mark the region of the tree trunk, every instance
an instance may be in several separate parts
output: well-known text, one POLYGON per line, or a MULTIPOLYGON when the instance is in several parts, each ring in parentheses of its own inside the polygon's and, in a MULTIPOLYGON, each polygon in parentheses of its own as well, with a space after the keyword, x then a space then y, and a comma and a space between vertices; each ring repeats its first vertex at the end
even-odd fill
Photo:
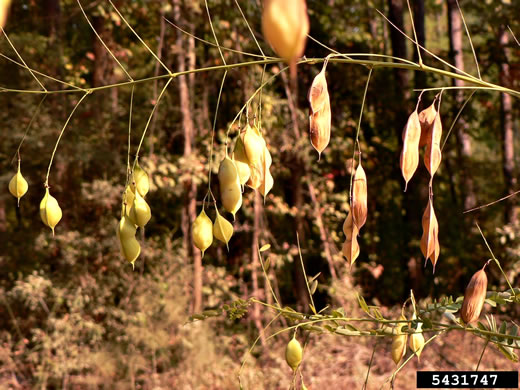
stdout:
MULTIPOLYGON (((390 26, 390 36, 393 56, 403 58, 407 58, 406 42, 404 36, 392 26, 390 26)), ((389 10, 388 19, 397 27, 404 32, 403 11, 403 0, 388 0, 389 10)), ((410 93, 408 87, 408 75, 406 70, 402 69, 397 69, 394 71, 397 81, 399 87, 398 94, 402 94, 404 99, 408 100, 410 93)))
MULTIPOLYGON (((471 138, 468 133, 469 127, 463 116, 461 114, 455 128, 455 133, 457 142, 458 166, 459 173, 461 180, 461 190, 462 202, 464 210, 470 209, 476 205, 476 198, 473 180, 468 171, 467 165, 470 160, 472 152, 471 138)), ((447 0, 448 10, 448 25, 450 41, 450 57, 454 65, 460 70, 464 71, 463 48, 463 27, 461 15, 455 0, 447 0)), ((464 103, 465 99, 463 90, 456 90, 455 95, 456 104, 454 117, 464 103)), ((453 85, 457 87, 464 85, 463 81, 457 79, 453 79, 453 85)))
MULTIPOLYGON (((501 120, 502 130, 503 152, 503 169, 505 185, 505 193, 509 194, 515 191, 517 186, 517 179, 515 173, 514 148, 513 107, 512 97, 509 94, 501 93, 501 120)), ((509 43, 509 34, 507 30, 501 28, 499 40, 501 47, 503 58, 500 68, 500 85, 507 87, 511 85, 510 65, 508 61, 509 51, 507 47, 509 43)), ((507 224, 516 221, 518 213, 513 196, 505 201, 505 223, 507 224)))
MULTIPOLYGON (((188 178, 184 184, 186 192, 182 217, 182 227, 184 239, 184 245, 187 255, 191 255, 193 259, 193 295, 192 312, 200 312, 202 305, 202 259, 200 251, 195 247, 192 239, 191 230, 192 225, 196 217, 196 200, 197 188, 195 182, 188 178)), ((190 97, 187 83, 187 79, 185 75, 178 76, 179 86, 179 90, 180 106, 182 118, 182 124, 184 135, 184 151, 183 156, 188 159, 192 153, 192 146, 194 141, 195 131, 191 111, 190 97)), ((182 32, 177 30, 176 44, 178 49, 178 62, 177 71, 182 72, 186 70, 186 56, 189 56, 189 46, 184 45, 182 32)), ((180 18, 180 0, 174 0, 174 20, 178 25, 180 18)))

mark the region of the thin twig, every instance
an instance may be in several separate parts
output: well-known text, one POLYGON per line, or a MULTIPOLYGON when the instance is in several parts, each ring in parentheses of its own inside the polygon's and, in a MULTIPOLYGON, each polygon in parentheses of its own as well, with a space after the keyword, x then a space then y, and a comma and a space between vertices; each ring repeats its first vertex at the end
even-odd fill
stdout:
POLYGON ((117 7, 113 4, 112 0, 109 0, 109 2, 114 9, 118 15, 124 22, 127 26, 138 39, 152 55, 163 67, 168 73, 170 76, 172 73, 168 67, 159 59, 155 53, 145 42, 140 36, 132 27, 120 12, 117 7))
POLYGON ((467 213, 471 212, 487 207, 505 200, 516 195, 520 193, 520 190, 519 190, 510 194, 499 199, 484 205, 479 206, 471 209, 466 210, 462 213, 467 213))
POLYGON ((478 76, 479 79, 482 80, 481 74, 480 72, 479 65, 475 50, 473 44, 471 36, 465 20, 464 15, 461 8, 458 0, 456 0, 456 3, 463 22, 470 44, 474 58, 476 64, 478 76))
POLYGON ((77 0, 78 6, 79 4, 80 9, 84 16, 87 22, 93 31, 96 36, 108 52, 116 62, 126 75, 130 81, 133 81, 133 79, 120 62, 115 55, 108 47, 105 43, 92 24, 88 18, 80 2, 80 0, 77 0))
POLYGON ((12 164, 16 158, 20 159, 20 151, 23 143, 31 127, 31 126, 38 114, 41 106, 48 95, 44 95, 37 107, 37 108, 33 114, 29 123, 26 128, 25 132, 20 142, 16 152, 11 161, 12 164))
POLYGON ((479 367, 485 352, 487 347, 489 343, 489 339, 487 339, 485 343, 484 347, 482 351, 476 367, 475 370, 476 371, 478 371, 479 367))
POLYGON ((312 307, 311 308, 313 311, 315 315, 316 313, 316 309, 314 303, 312 294, 310 288, 308 279, 306 273, 303 261, 303 257, 302 256, 298 232, 296 232, 297 241, 298 249, 299 256, 303 274, 304 274, 305 281, 306 285, 309 295, 312 307))
POLYGON ((448 131, 441 148, 442 152, 450 135, 454 127, 466 105, 467 105, 476 92, 476 90, 474 90, 469 97, 468 97, 459 110, 448 131))
POLYGON ((211 30, 214 38, 216 42, 221 58, 225 66, 226 65, 227 65, 218 40, 213 24, 211 16, 209 9, 208 2, 207 0, 203 0, 205 1, 205 5, 209 21, 211 30))
POLYGON ((9 44, 25 67, 30 73, 36 81, 44 91, 48 91, 45 87, 36 76, 33 72, 32 69, 29 68, 26 63, 13 44, 9 38, 3 27, 0 26, 0 29, 6 38, 9 44))
POLYGON ((416 45, 417 53, 418 53, 419 65, 423 65, 421 53, 418 40, 414 22, 414 16, 410 5, 410 1, 408 0, 407 0, 407 4, 410 16, 411 23, 414 35, 416 45))

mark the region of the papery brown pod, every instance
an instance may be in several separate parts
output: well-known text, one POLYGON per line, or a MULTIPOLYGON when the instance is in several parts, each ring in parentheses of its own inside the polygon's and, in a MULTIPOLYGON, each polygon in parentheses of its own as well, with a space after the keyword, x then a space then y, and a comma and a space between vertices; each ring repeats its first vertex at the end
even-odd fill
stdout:
POLYGON ((367 218, 367 180, 365 172, 360 161, 354 176, 352 196, 352 210, 353 222, 357 227, 359 231, 365 223, 367 218))
POLYGON ((400 166, 403 177, 405 181, 405 191, 406 191, 408 183, 417 169, 419 161, 419 143, 421 135, 421 126, 417 111, 416 109, 410 116, 404 129, 402 135, 403 143, 403 147, 400 158, 400 166))
MULTIPOLYGON (((357 239, 357 231, 356 233, 355 229, 352 235, 352 240, 346 240, 343 245, 342 250, 343 255, 347 258, 348 261, 350 266, 352 266, 356 260, 359 255, 360 251, 359 245, 357 239)), ((355 226, 354 224, 354 230, 355 228, 356 230, 355 226)))
POLYGON ((308 100, 310 104, 310 114, 309 118, 310 126, 310 132, 311 142, 313 146, 319 153, 319 160, 322 152, 327 146, 330 140, 331 120, 330 99, 325 74, 325 70, 327 65, 327 61, 325 61, 322 69, 314 79, 308 94, 308 100))
POLYGON ((424 163, 430 174, 433 177, 439 166, 442 158, 442 154, 441 152, 440 145, 442 133, 442 124, 440 116, 440 112, 436 114, 430 133, 428 135, 426 143, 426 148, 424 158, 424 163))
POLYGON ((431 131, 435 118, 437 114, 437 111, 435 107, 435 100, 429 107, 423 110, 419 114, 419 119, 421 126, 421 135, 419 145, 420 148, 427 144, 427 139, 431 131))
POLYGON ((486 297, 487 287, 487 276, 485 272, 486 263, 482 269, 474 274, 469 283, 466 289, 461 310, 461 319, 467 324, 477 321, 479 317, 486 297))
POLYGON ((438 238, 438 223, 433 206, 432 198, 429 201, 423 215, 422 220, 423 233, 420 244, 421 250, 426 260, 429 258, 431 260, 435 271, 435 265, 437 261, 439 254, 440 248, 438 238))
POLYGON ((344 222, 343 227, 343 231, 346 237, 347 242, 348 241, 353 239, 352 238, 353 234, 358 234, 358 232, 357 227, 354 226, 352 212, 350 212, 344 222))

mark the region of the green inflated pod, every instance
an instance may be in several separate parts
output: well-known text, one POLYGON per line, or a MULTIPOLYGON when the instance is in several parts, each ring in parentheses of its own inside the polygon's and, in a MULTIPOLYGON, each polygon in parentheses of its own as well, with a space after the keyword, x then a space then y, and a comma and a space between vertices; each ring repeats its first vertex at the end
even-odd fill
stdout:
POLYGON ((128 238, 135 237, 136 232, 136 228, 134 223, 130 221, 130 220, 127 216, 123 216, 120 221, 117 228, 117 232, 118 236, 120 239, 124 239, 128 238))
POLYGON ((205 250, 211 246, 213 239, 213 224, 211 220, 207 215, 203 209, 195 220, 193 224, 192 231, 192 235, 195 246, 202 251, 202 258, 204 255, 205 250))
POLYGON ((127 216, 130 216, 130 212, 134 202, 135 196, 135 195, 131 187, 131 185, 128 185, 123 193, 123 206, 122 204, 124 214, 127 216))
MULTIPOLYGON (((391 351, 393 360, 396 365, 402 360, 406 353, 407 334, 402 332, 402 329, 408 324, 404 323, 399 323, 396 327, 397 335, 393 336, 391 351)), ((403 321, 407 320, 402 314, 399 318, 399 320, 403 321)))
POLYGON ((13 176, 9 183, 9 190, 12 195, 17 198, 18 202, 18 206, 19 206, 20 198, 25 195, 28 189, 28 184, 24 177, 22 175, 20 169, 20 164, 19 164, 17 173, 13 176))
POLYGON ((147 172, 142 169, 138 163, 136 163, 133 173, 132 178, 132 189, 135 194, 137 188, 137 191, 143 198, 149 191, 149 178, 147 172))
POLYGON ((213 225, 213 233, 214 237, 220 241, 225 243, 229 251, 228 243, 231 238, 233 234, 233 226, 228 220, 221 216, 217 209, 216 211, 217 215, 215 221, 213 225))
POLYGON ((62 217, 62 211, 57 201, 49 192, 49 188, 46 188, 45 194, 40 204, 40 215, 42 220, 45 225, 51 228, 54 236, 54 227, 58 224, 62 217))

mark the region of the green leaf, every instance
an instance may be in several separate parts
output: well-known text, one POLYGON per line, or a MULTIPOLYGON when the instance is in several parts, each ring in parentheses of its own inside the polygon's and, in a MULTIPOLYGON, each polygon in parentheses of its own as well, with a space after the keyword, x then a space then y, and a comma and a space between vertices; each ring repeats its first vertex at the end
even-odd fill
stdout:
POLYGON ((266 272, 267 272, 270 266, 270 258, 267 258, 265 262, 264 263, 264 268, 266 272))
MULTIPOLYGON (((510 330, 509 335, 515 337, 517 336, 518 332, 518 328, 517 326, 513 324, 510 330)), ((508 344, 511 345, 512 345, 515 340, 516 339, 510 338, 508 338, 507 341, 508 344)))
POLYGON ((368 314, 370 314, 370 312, 367 304, 366 303, 365 299, 359 294, 357 294, 357 296, 358 302, 362 310, 366 312, 368 314))
POLYGON ((313 295, 314 295, 318 286, 318 281, 316 280, 315 279, 312 283, 311 287, 310 288, 310 294, 313 295))
POLYGON ((345 313, 343 307, 341 307, 332 311, 332 316, 338 318, 345 317, 345 313))
POLYGON ((507 347, 499 344, 496 344, 496 346, 501 353, 508 359, 515 363, 519 362, 519 358, 518 357, 511 347, 507 347))
POLYGON ((361 332, 357 331, 353 331, 348 329, 341 328, 337 328, 335 331, 335 333, 342 335, 349 336, 357 336, 361 335, 361 332))

